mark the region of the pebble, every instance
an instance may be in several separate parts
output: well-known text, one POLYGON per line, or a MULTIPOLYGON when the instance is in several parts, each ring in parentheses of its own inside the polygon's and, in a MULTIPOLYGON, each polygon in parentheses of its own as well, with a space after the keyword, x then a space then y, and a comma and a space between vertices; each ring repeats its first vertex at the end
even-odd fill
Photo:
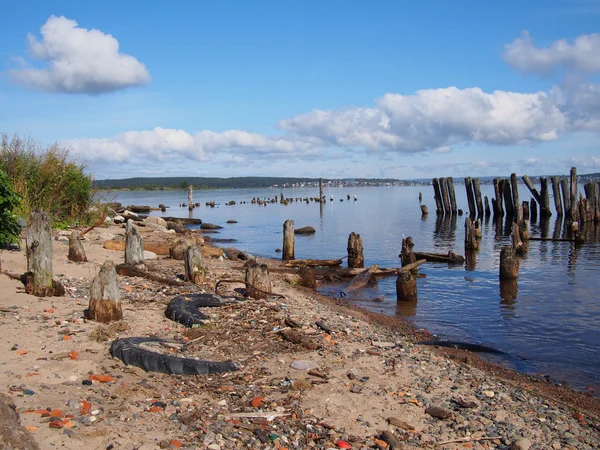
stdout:
POLYGON ((319 364, 313 361, 307 360, 295 360, 290 364, 290 368, 291 367, 298 370, 310 370, 319 367, 319 364))

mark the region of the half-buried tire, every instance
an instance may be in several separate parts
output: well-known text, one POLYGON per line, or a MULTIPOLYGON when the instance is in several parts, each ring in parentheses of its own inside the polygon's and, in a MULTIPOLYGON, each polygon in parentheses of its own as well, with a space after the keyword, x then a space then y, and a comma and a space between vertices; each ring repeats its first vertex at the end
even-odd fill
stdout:
POLYGON ((199 307, 219 307, 229 303, 224 301, 218 296, 211 294, 192 294, 190 295, 180 295, 173 298, 169 303, 165 312, 166 317, 187 327, 194 327, 206 323, 210 318, 198 310, 199 307))
POLYGON ((234 362, 223 362, 199 360, 188 358, 182 358, 155 352, 145 348, 141 347, 141 344, 148 343, 155 343, 164 342, 164 339, 149 337, 132 337, 114 340, 110 349, 111 355, 121 360, 127 365, 132 365, 143 369, 148 372, 155 372, 167 374, 178 375, 212 374, 236 371, 240 369, 234 362))

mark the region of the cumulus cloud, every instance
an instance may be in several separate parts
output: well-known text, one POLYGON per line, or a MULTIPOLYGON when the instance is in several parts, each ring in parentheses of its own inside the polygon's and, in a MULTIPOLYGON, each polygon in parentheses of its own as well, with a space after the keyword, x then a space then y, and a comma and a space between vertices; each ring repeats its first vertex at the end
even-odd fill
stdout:
POLYGON ((512 43, 505 45, 504 57, 505 61, 522 74, 531 74, 546 75, 551 73, 557 68, 589 74, 600 72, 600 33, 580 35, 571 44, 565 39, 555 41, 548 47, 536 47, 528 32, 524 32, 520 38, 515 39, 512 43))
POLYGON ((9 73, 15 82, 29 88, 50 92, 81 93, 100 94, 143 85, 150 81, 150 76, 145 66, 134 57, 119 52, 119 43, 113 36, 96 29, 87 29, 79 27, 77 22, 63 17, 51 16, 41 28, 41 40, 32 34, 28 35, 29 50, 32 57, 43 64, 42 68, 31 66, 13 70, 9 73))
POLYGON ((373 150, 392 150, 409 153, 444 148, 456 143, 475 142, 504 145, 540 141, 554 140, 565 127, 565 116, 545 92, 526 94, 502 91, 487 93, 478 88, 459 89, 455 87, 450 88, 421 90, 412 95, 387 94, 378 100, 375 108, 356 108, 328 111, 317 110, 280 121, 279 127, 298 136, 309 136, 316 137, 332 145, 367 148, 373 150))

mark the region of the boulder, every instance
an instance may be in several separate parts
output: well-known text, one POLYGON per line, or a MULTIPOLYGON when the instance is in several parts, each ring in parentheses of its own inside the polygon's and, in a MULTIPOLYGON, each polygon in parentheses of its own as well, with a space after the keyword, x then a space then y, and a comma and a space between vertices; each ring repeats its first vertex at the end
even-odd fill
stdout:
POLYGON ((147 226, 150 224, 158 225, 165 228, 167 227, 167 223, 163 218, 156 216, 149 216, 144 219, 143 223, 147 226))
POLYGON ((122 224, 126 222, 125 218, 121 215, 117 215, 112 218, 114 219, 112 219, 115 224, 122 224))
POLYGON ((157 254, 151 251, 145 250, 144 249, 143 255, 144 253, 144 260, 153 260, 157 259, 157 254))
POLYGON ((227 220, 228 225, 229 224, 233 224, 238 223, 236 220, 230 219, 231 220, 227 220))
POLYGON ((228 247, 223 250, 225 256, 229 259, 233 261, 240 260, 247 260, 250 258, 245 253, 237 249, 232 247, 228 247))
POLYGON ((294 230, 294 234, 304 235, 308 235, 313 234, 317 231, 313 228, 314 227, 308 226, 300 228, 294 230))
POLYGON ((205 230, 213 230, 222 229, 223 227, 221 226, 209 223, 203 223, 200 225, 200 229, 205 230))
POLYGON ((0 448, 5 449, 34 450, 40 450, 40 448, 31 434, 20 422, 19 416, 16 411, 16 408, 10 397, 4 394, 0 394, 0 448))
POLYGON ((127 210, 125 210, 122 214, 122 216, 125 220, 126 221, 130 219, 137 222, 141 222, 142 220, 137 213, 127 210))

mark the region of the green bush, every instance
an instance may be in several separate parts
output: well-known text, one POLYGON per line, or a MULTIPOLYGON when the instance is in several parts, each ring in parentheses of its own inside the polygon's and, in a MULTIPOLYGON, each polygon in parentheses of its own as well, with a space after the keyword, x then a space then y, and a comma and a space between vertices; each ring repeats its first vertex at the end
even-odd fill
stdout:
POLYGON ((0 170, 4 171, 13 185, 15 190, 22 198, 22 202, 15 212, 24 217, 28 217, 31 212, 38 210, 46 212, 54 222, 87 224, 92 219, 88 212, 93 199, 92 186, 92 178, 84 172, 85 166, 69 160, 69 153, 67 149, 61 148, 56 144, 46 147, 41 146, 30 139, 23 139, 15 135, 11 140, 6 134, 2 134, 0 144, 0 170))
POLYGON ((13 212, 20 206, 21 200, 19 196, 15 191, 12 184, 6 174, 0 169, 0 246, 3 247, 9 244, 14 244, 19 243, 20 237, 21 227, 17 221, 17 215, 13 212))

